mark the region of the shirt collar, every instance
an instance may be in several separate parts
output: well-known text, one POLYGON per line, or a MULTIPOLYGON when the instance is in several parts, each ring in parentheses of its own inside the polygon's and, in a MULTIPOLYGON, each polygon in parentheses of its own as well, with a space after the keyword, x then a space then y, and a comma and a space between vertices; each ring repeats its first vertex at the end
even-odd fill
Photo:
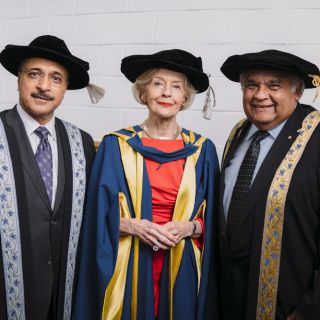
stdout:
MULTIPOLYGON (((283 127, 287 121, 287 120, 284 121, 279 124, 279 125, 272 129, 268 131, 269 134, 272 139, 273 137, 273 140, 277 140, 276 139, 280 133, 283 127)), ((245 140, 251 140, 252 137, 255 132, 259 130, 256 126, 252 123, 248 132, 247 136, 246 136, 245 140)))
MULTIPOLYGON (((34 119, 23 109, 19 103, 17 105, 17 111, 24 125, 28 138, 32 134, 33 134, 36 129, 41 125, 34 119)), ((54 115, 50 121, 44 125, 43 126, 47 128, 53 140, 56 140, 55 120, 55 119, 54 115)))

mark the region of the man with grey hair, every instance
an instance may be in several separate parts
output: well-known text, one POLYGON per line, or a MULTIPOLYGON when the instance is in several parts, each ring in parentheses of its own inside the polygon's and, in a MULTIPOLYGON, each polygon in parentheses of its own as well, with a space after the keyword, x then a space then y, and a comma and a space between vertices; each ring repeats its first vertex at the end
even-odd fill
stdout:
POLYGON ((310 106, 298 103, 305 88, 319 87, 320 73, 317 66, 292 54, 275 50, 267 50, 262 52, 231 56, 224 63, 221 68, 222 73, 229 79, 241 83, 243 94, 243 107, 247 118, 239 122, 232 130, 224 150, 220 187, 219 228, 221 319, 320 319, 320 280, 318 276, 320 260, 320 127, 320 113, 310 106))

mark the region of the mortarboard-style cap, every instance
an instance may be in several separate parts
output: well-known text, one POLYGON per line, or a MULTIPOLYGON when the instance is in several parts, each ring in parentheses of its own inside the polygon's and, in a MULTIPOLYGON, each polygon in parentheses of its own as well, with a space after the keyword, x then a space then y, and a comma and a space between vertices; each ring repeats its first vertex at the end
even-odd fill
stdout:
POLYGON ((43 35, 34 39, 28 46, 14 45, 9 44, 0 52, 0 62, 3 66, 3 67, 16 76, 18 76, 21 63, 26 59, 35 57, 42 58, 54 61, 64 66, 68 71, 69 78, 68 81, 68 90, 80 89, 86 87, 89 93, 90 97, 92 103, 97 103, 104 95, 104 89, 93 84, 89 83, 89 76, 88 72, 89 68, 89 63, 71 54, 67 46, 63 40, 57 37, 50 35, 43 35))
POLYGON ((240 81, 240 74, 245 71, 252 70, 274 70, 287 72, 298 76, 304 80, 305 88, 312 88, 320 86, 320 71, 316 65, 297 56, 289 53, 277 50, 267 50, 259 52, 230 56, 223 64, 221 67, 221 72, 230 80, 238 82, 240 81))
POLYGON ((167 69, 185 74, 188 79, 198 93, 204 92, 209 87, 209 80, 207 74, 203 72, 202 65, 202 60, 200 57, 196 57, 190 53, 186 51, 178 49, 171 49, 162 51, 148 55, 133 55, 123 58, 121 65, 121 71, 126 76, 129 81, 133 82, 144 72, 153 68, 160 68, 167 69))

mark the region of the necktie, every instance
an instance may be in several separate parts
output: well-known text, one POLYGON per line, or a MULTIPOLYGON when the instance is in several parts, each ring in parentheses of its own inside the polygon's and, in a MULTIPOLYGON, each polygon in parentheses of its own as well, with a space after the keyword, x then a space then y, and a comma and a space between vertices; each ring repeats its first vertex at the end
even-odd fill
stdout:
POLYGON ((35 154, 35 157, 37 161, 48 196, 51 204, 52 198, 53 179, 52 164, 52 153, 50 144, 48 140, 48 131, 46 127, 40 126, 34 131, 40 139, 40 141, 35 154))
POLYGON ((269 134, 269 132, 259 130, 253 134, 252 140, 248 149, 241 164, 237 178, 232 194, 227 218, 227 230, 230 235, 238 221, 239 215, 251 186, 252 179, 260 151, 260 141, 267 137, 269 134))

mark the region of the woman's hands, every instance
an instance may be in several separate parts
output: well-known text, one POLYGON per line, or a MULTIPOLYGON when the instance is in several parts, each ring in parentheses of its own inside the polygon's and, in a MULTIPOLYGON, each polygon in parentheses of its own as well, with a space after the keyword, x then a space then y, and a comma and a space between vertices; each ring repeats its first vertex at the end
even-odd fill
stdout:
POLYGON ((156 246, 160 249, 169 249, 173 247, 183 239, 192 236, 196 237, 202 234, 201 225, 198 221, 195 221, 196 227, 195 233, 193 235, 194 223, 192 222, 174 222, 172 221, 162 225, 157 224, 144 219, 142 220, 121 218, 120 223, 120 233, 124 235, 124 234, 136 236, 142 241, 152 247, 156 246))
POLYGON ((192 223, 188 222, 175 222, 171 221, 162 226, 176 238, 176 243, 180 242, 183 239, 189 236, 191 236, 193 228, 192 223))
POLYGON ((154 223, 144 219, 142 220, 121 218, 120 223, 120 234, 127 234, 131 235, 136 236, 145 243, 151 246, 151 247, 156 246, 160 249, 169 249, 176 245, 176 237, 160 225, 154 223))

